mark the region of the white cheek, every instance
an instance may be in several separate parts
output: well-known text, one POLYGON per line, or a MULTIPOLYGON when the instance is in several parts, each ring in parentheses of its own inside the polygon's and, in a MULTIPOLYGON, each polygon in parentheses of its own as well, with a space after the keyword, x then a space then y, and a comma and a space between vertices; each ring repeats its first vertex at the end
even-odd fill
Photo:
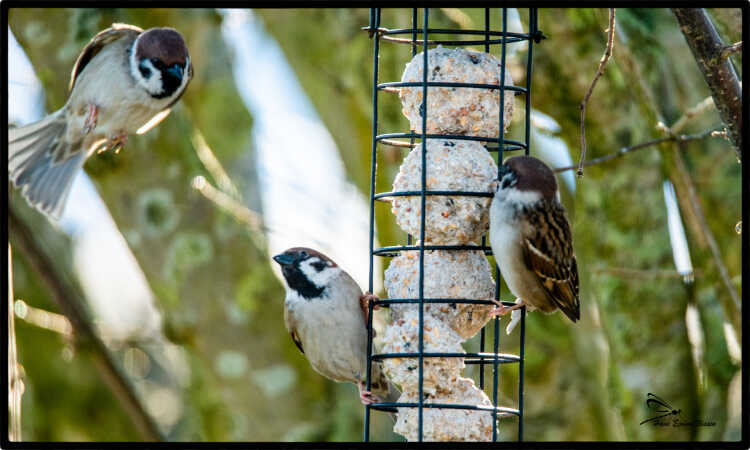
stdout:
POLYGON ((144 78, 140 72, 139 68, 139 64, 135 59, 135 52, 131 51, 130 65, 131 73, 137 83, 151 94, 156 95, 160 94, 164 91, 162 84, 162 72, 155 68, 150 60, 144 60, 144 64, 151 72, 149 78, 144 78))
POLYGON ((541 193, 534 191, 522 191, 514 188, 510 188, 505 190, 504 201, 509 202, 520 204, 530 204, 538 202, 541 198, 541 193))
POLYGON ((332 279, 339 274, 340 270, 339 268, 326 266, 322 271, 318 272, 311 264, 316 261, 308 260, 300 264, 300 269, 309 280, 318 287, 322 287, 327 286, 332 279))

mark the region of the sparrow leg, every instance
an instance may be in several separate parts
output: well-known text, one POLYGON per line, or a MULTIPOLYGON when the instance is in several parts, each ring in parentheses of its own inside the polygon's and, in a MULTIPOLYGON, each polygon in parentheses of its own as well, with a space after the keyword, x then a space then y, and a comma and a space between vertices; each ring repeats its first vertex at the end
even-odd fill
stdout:
POLYGON ((83 130, 84 134, 90 133, 96 127, 98 118, 98 106, 94 104, 89 104, 87 107, 88 113, 87 111, 87 116, 85 121, 83 130))
POLYGON ((526 305, 525 301, 517 299, 517 303, 512 307, 508 307, 504 306, 501 302, 492 300, 499 305, 490 311, 490 317, 492 318, 498 315, 504 315, 510 312, 518 309, 526 305))
POLYGON ((357 384, 359 391, 360 398, 363 404, 363 405, 367 405, 378 402, 381 402, 381 399, 374 395, 369 391, 365 390, 365 386, 362 381, 358 381, 357 384))
MULTIPOLYGON (((380 300, 377 296, 368 291, 360 296, 359 300, 360 304, 360 308, 361 308, 365 319, 365 323, 369 325, 369 309, 368 307, 370 302, 380 300)), ((373 310, 380 309, 380 305, 374 305, 373 310)))

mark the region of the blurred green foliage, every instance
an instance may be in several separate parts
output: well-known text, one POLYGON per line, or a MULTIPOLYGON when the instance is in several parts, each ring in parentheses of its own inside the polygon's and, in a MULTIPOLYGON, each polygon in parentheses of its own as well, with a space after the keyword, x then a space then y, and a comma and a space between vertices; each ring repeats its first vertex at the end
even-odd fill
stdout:
MULTIPOLYGON (((144 27, 172 25, 185 35, 196 73, 182 101, 162 124, 143 136, 133 136, 122 153, 91 157, 86 167, 156 294, 167 337, 185 350, 191 374, 183 392, 185 410, 168 437, 175 440, 360 440, 363 419, 354 386, 332 383, 315 374, 287 336, 282 324, 283 288, 272 274, 264 248, 257 248, 246 229, 189 188, 192 178, 200 174, 211 180, 190 141, 198 129, 252 207, 257 210, 257 178, 246 177, 252 120, 236 92, 228 51, 220 35, 221 16, 207 9, 13 9, 9 13, 10 28, 29 56, 45 89, 49 112, 65 103, 69 72, 78 53, 92 35, 116 21, 144 27)), ((529 314, 527 323, 525 410, 525 435, 528 440, 718 440, 739 438, 738 417, 730 417, 730 383, 741 367, 729 357, 723 326, 728 320, 718 300, 729 296, 710 253, 681 205, 697 279, 689 288, 678 278, 658 275, 674 269, 661 184, 674 162, 666 157, 675 149, 668 144, 587 169, 573 196, 564 197, 571 219, 581 275, 582 321, 573 327, 559 315, 529 314), (646 392, 654 392, 683 410, 683 419, 716 421, 714 428, 638 426, 651 412, 645 408, 646 392), (690 302, 698 306, 706 347, 699 365, 706 378, 699 384, 685 325, 685 307, 690 302)), ((589 159, 659 137, 654 116, 669 124, 710 94, 670 11, 666 9, 618 9, 615 51, 587 107, 586 127, 589 159), (651 95, 639 95, 639 73, 651 95), (629 53, 638 67, 628 63, 629 53)), ((267 30, 277 39, 299 80, 338 145, 349 177, 365 195, 369 195, 372 121, 373 43, 361 29, 370 20, 367 9, 257 10, 267 30)), ((23 431, 27 440, 135 440, 140 438, 88 359, 58 337, 19 321, 17 327, 19 353, 25 372, 23 431)), ((606 42, 607 9, 541 9, 538 24, 549 38, 534 47, 532 105, 560 123, 560 134, 577 160, 580 137, 580 102, 590 84, 606 42)), ((734 227, 741 215, 741 169, 727 140, 710 138, 686 144, 680 149, 736 290, 741 291, 741 247, 734 227)), ((16 259, 16 295, 35 307, 57 310, 22 259, 16 259)), ((379 81, 397 81, 411 56, 410 47, 382 43, 379 81)), ((379 133, 409 130, 396 95, 380 93, 379 133)), ((383 148, 378 157, 377 191, 389 190, 406 150, 383 148)), ((710 13, 727 44, 741 39, 741 10, 711 9, 710 13)), ((381 245, 389 245, 405 239, 386 206, 378 205, 375 216, 381 245)), ((509 364, 500 371, 500 403, 516 405, 518 367, 509 364)), ((389 28, 408 28, 411 23, 410 9, 385 9, 380 24, 389 28)), ((717 113, 711 110, 692 119, 682 133, 694 133, 721 126, 717 113)), ((455 15, 436 8, 430 15, 431 28, 456 28, 455 15)), ((516 84, 524 83, 525 49, 508 61, 516 84)), ((387 416, 373 413, 377 439, 394 439, 387 416)), ((523 136, 523 97, 518 97, 510 137, 523 136)), ((483 10, 462 9, 472 28, 483 28, 483 10)), ((506 339, 502 330, 501 352, 518 352, 517 333, 506 339)), ((503 420, 500 438, 515 439, 515 420, 503 420)), ((62 263, 70 262, 70 254, 56 253, 62 263)), ((739 74, 742 55, 733 56, 739 74)), ((478 349, 478 337, 465 346, 478 349)), ((519 10, 526 29, 527 10, 519 10)), ((513 300, 503 286, 503 299, 513 300)))

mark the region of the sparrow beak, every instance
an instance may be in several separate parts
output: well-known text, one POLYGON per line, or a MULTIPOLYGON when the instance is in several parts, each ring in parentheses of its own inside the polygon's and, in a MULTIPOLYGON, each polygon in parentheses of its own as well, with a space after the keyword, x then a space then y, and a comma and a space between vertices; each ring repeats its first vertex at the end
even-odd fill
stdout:
POLYGON ((276 262, 282 266, 290 265, 294 263, 295 259, 293 256, 288 254, 283 253, 281 254, 275 255, 273 258, 276 262))
POLYGON ((180 65, 176 64, 175 64, 166 70, 175 77, 180 80, 182 80, 183 74, 183 69, 180 65))

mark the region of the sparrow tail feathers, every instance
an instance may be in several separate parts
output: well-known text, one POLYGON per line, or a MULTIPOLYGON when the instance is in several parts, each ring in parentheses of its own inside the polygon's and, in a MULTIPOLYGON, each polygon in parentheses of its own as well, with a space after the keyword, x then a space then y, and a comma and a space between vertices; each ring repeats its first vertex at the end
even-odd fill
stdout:
POLYGON ((67 126, 64 115, 59 111, 35 123, 22 127, 9 129, 8 166, 9 178, 20 191, 29 204, 56 220, 60 217, 71 187, 74 177, 85 161, 85 153, 81 151, 71 152, 68 143, 63 139, 67 126))

